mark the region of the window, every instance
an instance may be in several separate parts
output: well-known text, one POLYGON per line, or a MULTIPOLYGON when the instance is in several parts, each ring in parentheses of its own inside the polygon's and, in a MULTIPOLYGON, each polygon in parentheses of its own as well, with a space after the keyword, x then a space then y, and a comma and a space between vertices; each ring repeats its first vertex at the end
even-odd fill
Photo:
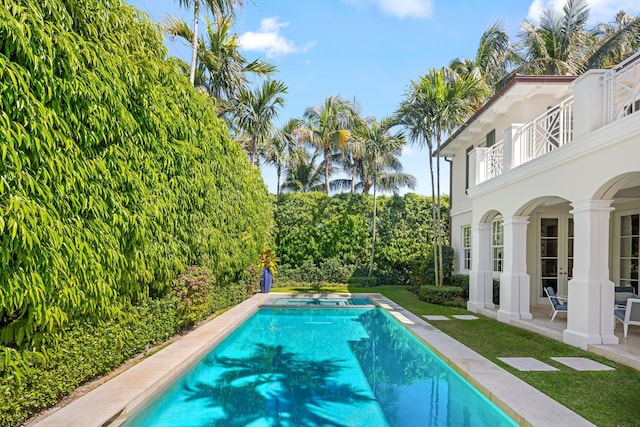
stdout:
POLYGON ((639 248, 640 244, 640 214, 625 215, 620 217, 620 257, 619 261, 620 265, 619 282, 619 286, 633 286, 634 290, 638 293, 638 275, 640 260, 639 248))
POLYGON ((503 272, 503 237, 504 233, 503 228, 503 219, 500 217, 493 220, 491 224, 491 230, 492 228, 491 237, 493 272, 503 272))
POLYGON ((471 225, 466 225, 462 227, 462 270, 471 270, 471 225))
POLYGON ((496 141, 495 140, 495 129, 492 129, 486 136, 486 147, 490 147, 494 145, 496 141))
POLYGON ((470 175, 469 177, 470 165, 470 154, 474 147, 472 146, 468 147, 466 151, 466 160, 465 181, 465 192, 469 189, 470 175))

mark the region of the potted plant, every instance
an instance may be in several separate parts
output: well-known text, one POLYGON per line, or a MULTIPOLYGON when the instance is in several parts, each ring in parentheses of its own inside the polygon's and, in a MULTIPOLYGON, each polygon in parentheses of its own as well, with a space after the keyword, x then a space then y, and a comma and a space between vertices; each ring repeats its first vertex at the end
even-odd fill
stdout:
POLYGON ((273 282, 273 277, 277 272, 277 265, 278 259, 272 249, 266 247, 263 251, 260 257, 258 264, 261 269, 260 282, 260 289, 262 293, 266 293, 270 292, 271 286, 273 282))

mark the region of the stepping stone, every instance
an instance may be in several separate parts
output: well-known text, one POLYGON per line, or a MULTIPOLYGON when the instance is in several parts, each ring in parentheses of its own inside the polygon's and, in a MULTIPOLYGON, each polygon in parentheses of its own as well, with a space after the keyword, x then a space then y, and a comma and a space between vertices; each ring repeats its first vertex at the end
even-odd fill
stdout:
POLYGON ((423 315, 423 317, 427 320, 450 320, 447 316, 441 315, 423 315))
POLYGON ((473 315, 452 315, 452 317, 462 320, 474 320, 478 319, 478 317, 473 315))
POLYGON ((608 366, 592 360, 587 358, 577 357, 551 357, 551 359, 562 364, 579 371, 601 371, 616 370, 613 368, 608 366))
POLYGON ((557 371, 558 369, 531 357, 499 357, 498 359, 502 361, 512 367, 520 371, 557 371))

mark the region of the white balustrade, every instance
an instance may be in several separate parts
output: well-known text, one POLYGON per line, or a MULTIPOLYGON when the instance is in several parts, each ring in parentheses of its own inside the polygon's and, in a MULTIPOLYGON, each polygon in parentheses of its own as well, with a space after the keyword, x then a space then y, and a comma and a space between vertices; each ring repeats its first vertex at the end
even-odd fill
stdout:
POLYGON ((502 140, 489 148, 486 153, 486 179, 492 178, 502 174, 503 170, 503 159, 504 151, 503 149, 504 145, 502 140))
POLYGON ((513 162, 514 167, 523 164, 573 141, 573 97, 569 97, 556 106, 550 108, 544 113, 528 123, 522 126, 516 133, 513 138, 514 149, 513 162))
POLYGON ((604 74, 603 79, 605 103, 604 114, 604 124, 608 124, 640 110, 640 50, 638 52, 604 74))

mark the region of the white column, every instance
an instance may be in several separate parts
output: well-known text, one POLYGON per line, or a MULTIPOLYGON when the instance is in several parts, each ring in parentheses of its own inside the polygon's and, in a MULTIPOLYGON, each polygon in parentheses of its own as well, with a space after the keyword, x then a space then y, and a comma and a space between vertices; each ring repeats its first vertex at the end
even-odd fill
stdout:
POLYGON ((527 231, 528 217, 515 216, 503 219, 504 240, 503 261, 503 272, 500 276, 500 308, 497 314, 497 319, 508 324, 511 320, 526 319, 531 319, 530 306, 530 277, 527 273, 526 261, 527 231))
POLYGON ((563 342, 586 349, 588 344, 618 344, 618 339, 614 334, 615 321, 613 313, 614 303, 614 284, 609 279, 609 239, 611 200, 585 200, 572 203, 574 222, 574 266, 572 278, 569 282, 567 324, 567 328, 563 332, 563 342))
POLYGON ((493 299, 493 291, 491 253, 491 225, 487 223, 474 223, 471 227, 471 240, 472 248, 471 252, 472 262, 472 268, 470 274, 469 300, 466 308, 474 313, 483 308, 494 308, 493 299))

